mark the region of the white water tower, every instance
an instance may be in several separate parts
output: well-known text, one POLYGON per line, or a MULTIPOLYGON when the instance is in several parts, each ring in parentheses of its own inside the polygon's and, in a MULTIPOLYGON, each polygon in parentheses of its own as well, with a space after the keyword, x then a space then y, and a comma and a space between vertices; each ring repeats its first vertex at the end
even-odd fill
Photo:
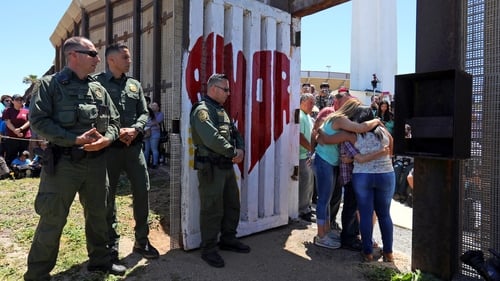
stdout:
POLYGON ((350 75, 351 73, 350 87, 352 90, 361 91, 372 88, 371 81, 374 73, 380 81, 377 85, 376 90, 389 93, 394 96, 394 77, 397 72, 397 15, 396 0, 352 0, 351 64, 350 75))

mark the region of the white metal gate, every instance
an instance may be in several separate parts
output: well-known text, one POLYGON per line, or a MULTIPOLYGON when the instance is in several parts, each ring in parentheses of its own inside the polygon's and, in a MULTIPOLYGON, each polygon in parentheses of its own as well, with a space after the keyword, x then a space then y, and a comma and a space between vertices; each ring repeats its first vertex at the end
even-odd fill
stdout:
POLYGON ((241 191, 241 213, 238 236, 247 235, 286 224, 289 217, 296 217, 298 182, 292 179, 294 167, 298 165, 298 126, 294 118, 294 112, 299 106, 300 62, 300 48, 291 46, 291 33, 298 29, 300 22, 293 24, 290 14, 253 0, 245 1, 231 0, 190 1, 189 16, 189 48, 183 51, 182 76, 182 114, 181 118, 182 166, 181 224, 184 250, 200 247, 198 182, 196 173, 193 169, 193 149, 189 124, 189 114, 192 104, 199 100, 205 89, 207 76, 216 72, 229 74, 232 93, 226 104, 226 108, 245 138, 245 164, 235 166, 241 191))

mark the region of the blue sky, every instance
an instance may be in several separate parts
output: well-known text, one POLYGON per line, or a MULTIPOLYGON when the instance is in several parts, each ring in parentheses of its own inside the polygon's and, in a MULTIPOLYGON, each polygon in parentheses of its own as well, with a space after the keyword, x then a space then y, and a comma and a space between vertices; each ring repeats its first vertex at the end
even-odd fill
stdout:
POLYGON ((24 77, 32 74, 41 77, 51 66, 55 57, 55 51, 49 39, 62 16, 69 6, 72 0, 56 0, 44 1, 32 0, 30 1, 3 1, 1 6, 3 11, 0 21, 0 37, 2 41, 0 48, 2 67, 0 67, 0 94, 23 94, 29 85, 21 83, 24 77))
MULTIPOLYGON (((2 1, 2 7, 5 12, 0 19, 0 36, 3 40, 0 49, 2 55, 2 66, 0 70, 0 94, 22 94, 29 86, 22 83, 23 77, 33 74, 39 77, 49 69, 53 62, 55 56, 54 49, 49 39, 58 23, 70 4, 71 0, 53 0, 51 1, 23 1, 2 1)), ((303 70, 327 71, 326 65, 331 65, 330 71, 341 72, 350 72, 350 50, 351 2, 302 18, 302 35, 301 62, 303 70)), ((398 74, 414 72, 415 42, 415 14, 416 0, 397 0, 398 10, 398 74)))
MULTIPOLYGON (((352 6, 351 1, 303 18, 301 22, 301 70, 328 71, 327 65, 331 66, 329 71, 350 73, 350 65, 351 17, 352 6)), ((398 67, 398 74, 413 73, 415 66, 415 38, 416 16, 416 0, 396 0, 397 6, 397 17, 398 67)))

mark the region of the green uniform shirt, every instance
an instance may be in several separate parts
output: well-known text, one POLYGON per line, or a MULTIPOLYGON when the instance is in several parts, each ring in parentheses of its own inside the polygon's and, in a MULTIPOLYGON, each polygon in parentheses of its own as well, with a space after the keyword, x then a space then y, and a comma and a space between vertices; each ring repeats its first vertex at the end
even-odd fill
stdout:
POLYGON ((121 127, 132 128, 136 128, 142 131, 148 119, 148 114, 147 105, 140 82, 123 74, 119 80, 114 78, 111 72, 103 72, 95 76, 95 77, 107 90, 113 102, 120 114, 120 119, 121 127))
POLYGON ((211 154, 221 155, 227 158, 233 158, 236 154, 235 148, 244 150, 244 142, 241 135, 231 121, 224 108, 210 97, 206 96, 198 103, 194 104, 191 112, 190 119, 192 130, 193 143, 198 150, 200 156, 208 156, 211 154))
POLYGON ((75 143, 76 137, 89 130, 95 126, 101 134, 113 141, 119 137, 119 133, 120 125, 118 112, 105 88, 93 78, 89 76, 84 80, 79 79, 75 73, 70 69, 66 67, 60 72, 50 76, 46 76, 40 79, 38 83, 39 89, 33 96, 30 105, 30 110, 29 114, 30 126, 36 133, 45 138, 53 144, 64 147, 72 147, 75 143))
POLYGON ((108 209, 107 211, 108 233, 109 239, 108 244, 113 256, 117 257, 118 255, 120 236, 118 230, 117 208, 115 200, 119 183, 120 176, 124 171, 131 185, 133 197, 133 209, 135 224, 135 241, 141 245, 146 245, 148 242, 149 226, 148 222, 149 208, 149 197, 148 193, 150 188, 149 176, 146 163, 142 149, 142 144, 143 130, 149 115, 143 91, 140 82, 123 74, 117 80, 110 71, 98 74, 95 77, 107 90, 114 104, 117 108, 120 114, 121 127, 136 128, 140 133, 134 140, 131 145, 127 147, 122 141, 116 140, 107 151, 107 168, 109 184, 107 205, 108 209))

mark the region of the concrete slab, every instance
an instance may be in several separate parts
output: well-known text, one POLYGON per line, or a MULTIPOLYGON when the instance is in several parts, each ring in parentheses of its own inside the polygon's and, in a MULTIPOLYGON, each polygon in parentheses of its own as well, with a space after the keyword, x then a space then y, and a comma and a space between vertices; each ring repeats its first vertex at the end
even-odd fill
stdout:
POLYGON ((397 201, 393 200, 392 200, 390 213, 391 211, 391 217, 395 226, 397 226, 411 230, 412 229, 413 215, 413 209, 410 207, 397 201))

